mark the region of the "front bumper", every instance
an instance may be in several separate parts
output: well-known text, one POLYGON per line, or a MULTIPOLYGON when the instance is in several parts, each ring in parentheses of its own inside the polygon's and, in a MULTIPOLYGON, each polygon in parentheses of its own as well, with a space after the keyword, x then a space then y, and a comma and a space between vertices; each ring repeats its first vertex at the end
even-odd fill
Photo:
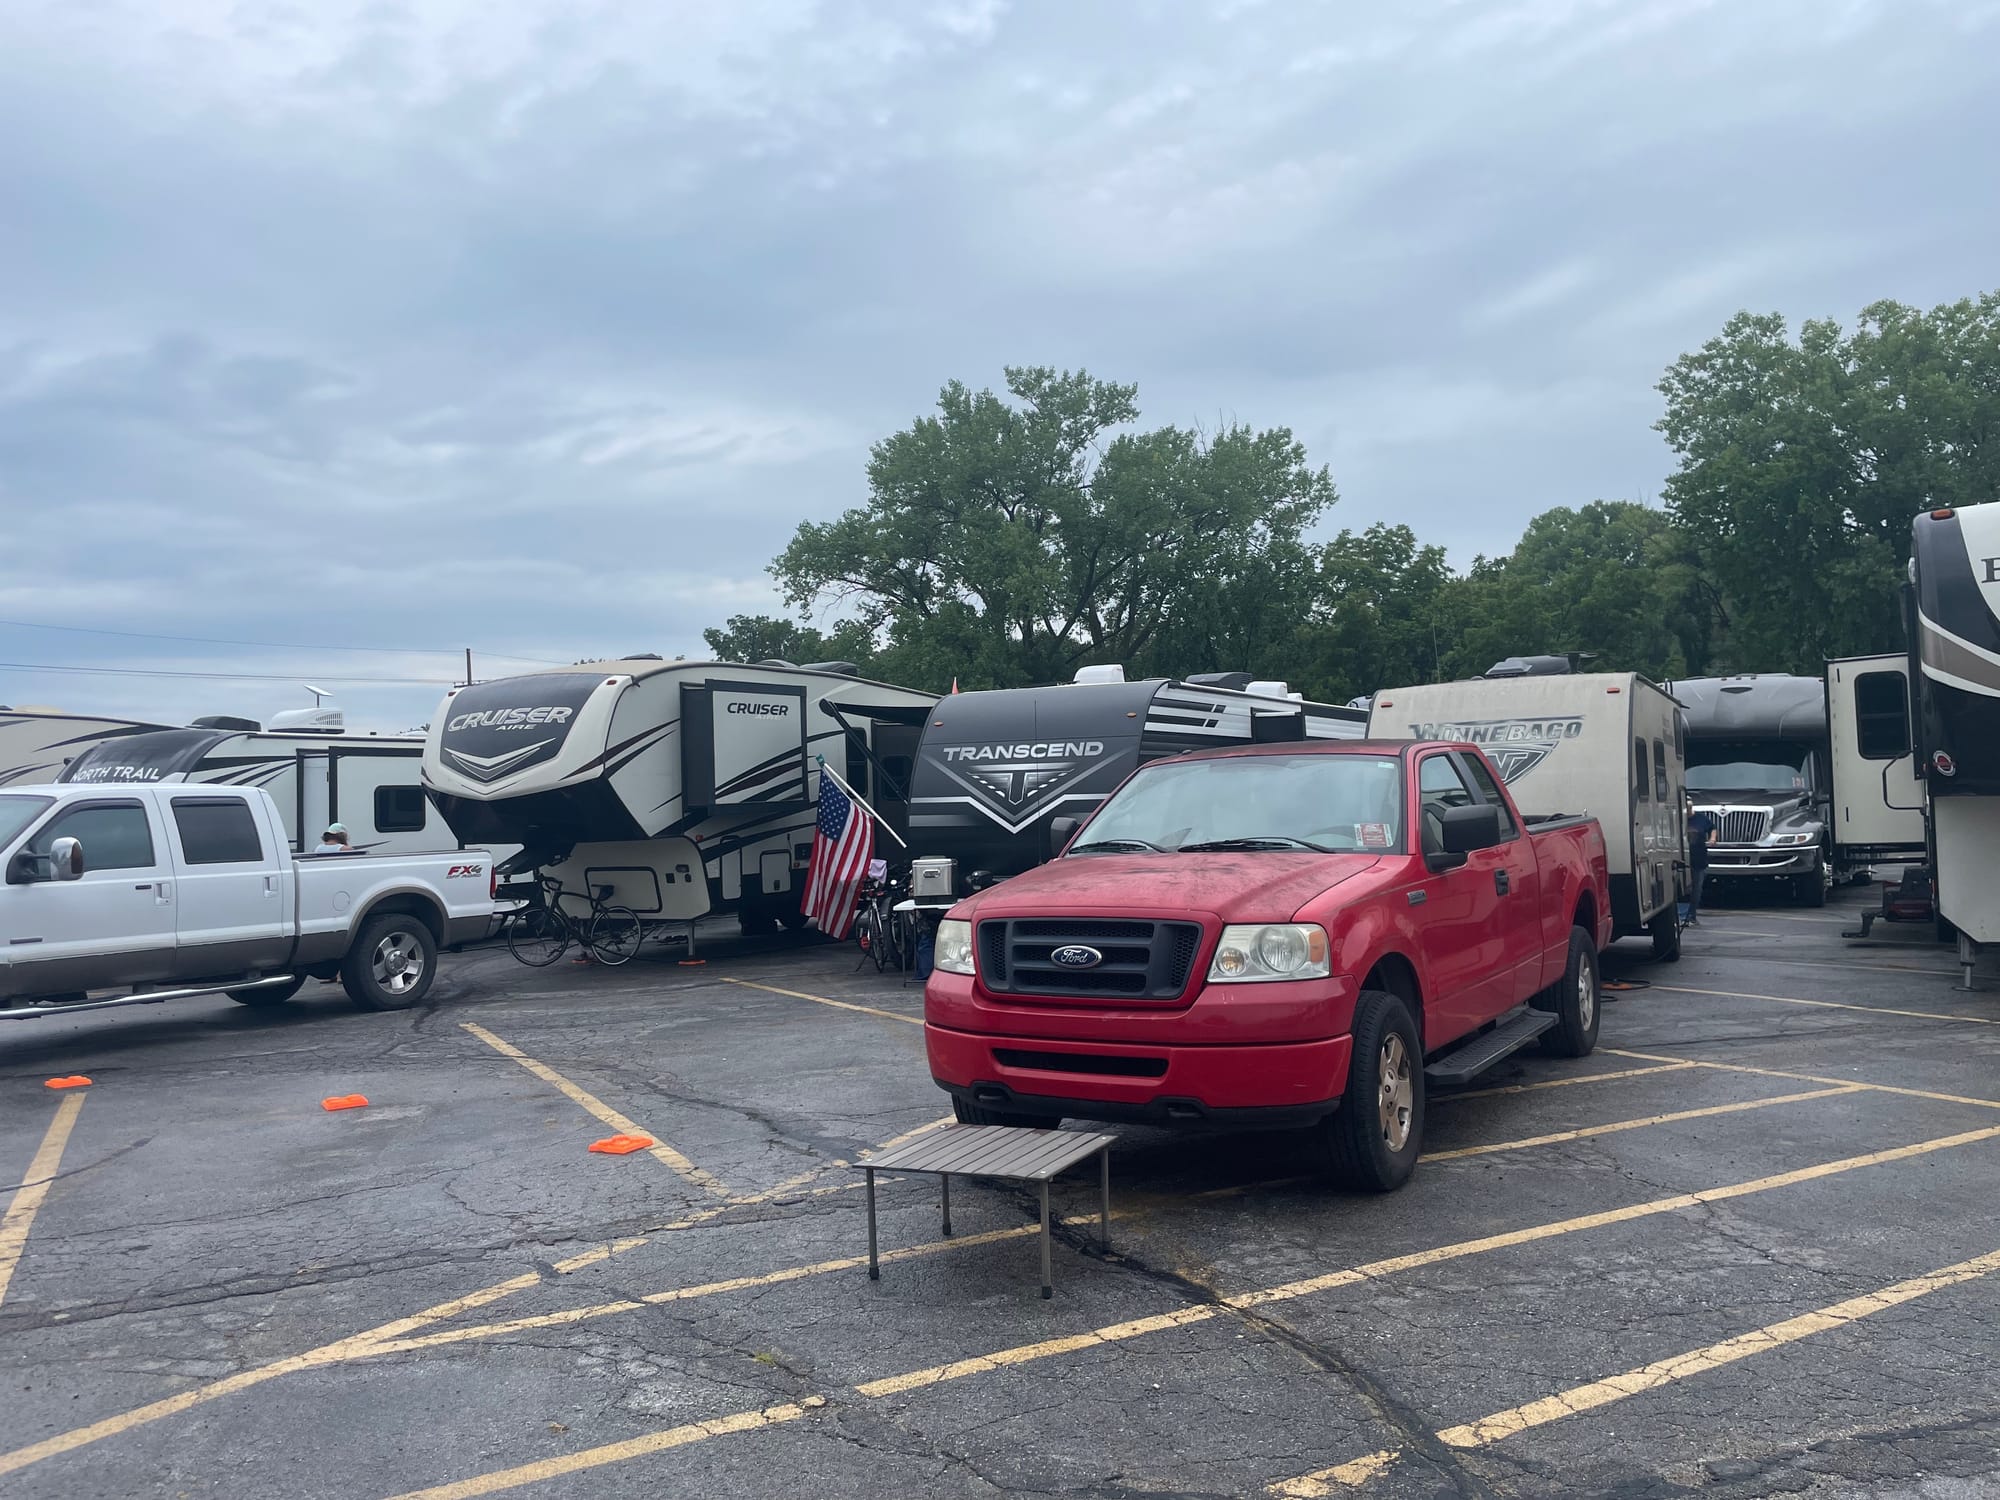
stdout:
POLYGON ((1816 844, 1790 847, 1746 846, 1710 846, 1708 873, 1710 878, 1776 878, 1817 873, 1821 863, 1821 848, 1816 844))

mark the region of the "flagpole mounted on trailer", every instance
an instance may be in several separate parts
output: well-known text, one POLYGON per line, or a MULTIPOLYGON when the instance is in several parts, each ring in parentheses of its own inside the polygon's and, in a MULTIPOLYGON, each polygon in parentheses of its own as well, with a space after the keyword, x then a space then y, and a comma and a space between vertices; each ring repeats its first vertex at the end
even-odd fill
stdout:
POLYGON ((879 828, 890 836, 903 849, 908 850, 908 844, 866 800, 827 765, 825 756, 821 754, 815 757, 821 775, 829 778, 858 806, 862 809, 879 828))

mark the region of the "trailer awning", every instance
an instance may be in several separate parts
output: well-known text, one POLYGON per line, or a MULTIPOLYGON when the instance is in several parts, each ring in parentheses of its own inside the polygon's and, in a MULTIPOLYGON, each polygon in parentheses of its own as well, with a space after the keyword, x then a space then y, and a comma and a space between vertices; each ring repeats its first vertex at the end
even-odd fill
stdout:
POLYGON ((929 706, 877 704, 822 698, 819 707, 845 726, 848 715, 879 721, 920 727, 928 721, 931 711, 929 706))

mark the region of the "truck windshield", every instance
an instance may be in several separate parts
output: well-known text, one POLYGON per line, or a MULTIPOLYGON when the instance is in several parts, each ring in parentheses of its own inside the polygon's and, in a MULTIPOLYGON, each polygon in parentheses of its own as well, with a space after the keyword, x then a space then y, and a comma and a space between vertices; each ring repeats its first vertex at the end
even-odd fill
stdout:
POLYGON ((52 804, 53 797, 0 794, 0 848, 6 847, 42 811, 52 804))
POLYGON ((1804 747, 1777 746, 1759 747, 1739 745, 1706 747, 1690 743, 1685 783, 1690 792, 1789 792, 1806 790, 1808 750, 1804 747))
POLYGON ((1169 852, 1194 847, 1245 849, 1394 852, 1402 846, 1402 765, 1396 758, 1343 754, 1304 754, 1159 761, 1141 770, 1110 798, 1071 848, 1071 855, 1118 852, 1169 852))

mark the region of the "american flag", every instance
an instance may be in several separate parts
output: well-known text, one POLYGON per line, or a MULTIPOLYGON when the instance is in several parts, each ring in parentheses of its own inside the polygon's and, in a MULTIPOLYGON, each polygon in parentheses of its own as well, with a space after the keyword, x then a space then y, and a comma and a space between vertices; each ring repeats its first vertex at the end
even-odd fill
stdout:
POLYGON ((868 814, 857 808, 831 776, 822 774, 818 816, 802 910, 821 930, 837 940, 846 937, 854 917, 856 889, 869 867, 873 849, 873 823, 868 814))

